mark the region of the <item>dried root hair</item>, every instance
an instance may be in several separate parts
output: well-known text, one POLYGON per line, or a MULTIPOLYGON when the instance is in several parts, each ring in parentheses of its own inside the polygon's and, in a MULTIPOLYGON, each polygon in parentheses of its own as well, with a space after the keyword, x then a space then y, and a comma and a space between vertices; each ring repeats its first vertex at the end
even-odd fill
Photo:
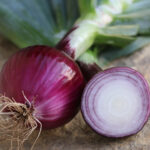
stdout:
POLYGON ((33 114, 34 109, 33 108, 31 104, 25 95, 24 92, 22 92, 24 97, 26 101, 26 104, 19 103, 14 100, 13 98, 11 99, 7 97, 4 95, 0 95, 0 140, 9 140, 11 144, 10 145, 10 150, 13 150, 13 146, 15 142, 17 145, 17 149, 15 146, 15 150, 21 150, 23 149, 23 145, 24 143, 35 130, 38 126, 39 124, 39 132, 33 144, 32 145, 31 150, 33 150, 33 148, 39 137, 41 133, 42 128, 42 124, 41 123, 33 114))

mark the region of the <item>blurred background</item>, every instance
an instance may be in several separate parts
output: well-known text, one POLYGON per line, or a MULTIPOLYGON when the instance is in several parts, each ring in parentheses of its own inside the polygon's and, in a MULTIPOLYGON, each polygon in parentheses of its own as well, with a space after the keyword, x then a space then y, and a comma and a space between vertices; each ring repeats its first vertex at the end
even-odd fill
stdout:
MULTIPOLYGON (((89 50, 95 52, 96 50, 96 56, 99 61, 98 63, 102 68, 106 68, 114 66, 128 66, 137 70, 143 74, 146 79, 150 82, 150 14, 150 1, 148 0, 96 0, 0 0, 0 69, 10 56, 24 47, 32 45, 41 44, 55 46, 74 25, 78 24, 87 19, 91 19, 91 14, 102 19, 103 17, 102 13, 105 13, 111 16, 112 21, 105 26, 100 26, 99 32, 89 50)), ((72 121, 62 127, 56 129, 43 131, 38 141, 35 146, 35 150, 110 150, 150 150, 150 120, 146 125, 141 132, 133 136, 120 139, 109 139, 98 135, 89 128, 84 121, 80 111, 72 121)), ((35 131, 24 145, 24 150, 29 150, 38 132, 39 131, 35 131)), ((0 150, 8 150, 10 146, 8 141, 0 141, 0 150)))

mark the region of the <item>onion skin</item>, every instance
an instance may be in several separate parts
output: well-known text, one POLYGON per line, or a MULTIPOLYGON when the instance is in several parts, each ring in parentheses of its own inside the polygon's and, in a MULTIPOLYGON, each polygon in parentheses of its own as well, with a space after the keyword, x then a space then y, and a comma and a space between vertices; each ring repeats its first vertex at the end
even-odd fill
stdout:
POLYGON ((78 27, 79 26, 76 26, 74 27, 67 33, 66 34, 59 42, 56 46, 56 48, 60 50, 61 51, 63 51, 67 54, 74 59, 75 57, 75 55, 76 49, 72 48, 70 42, 70 37, 69 37, 71 33, 75 31, 78 27))
POLYGON ((77 112, 80 101, 81 96, 84 86, 84 80, 81 72, 76 63, 68 56, 65 53, 58 51, 54 48, 46 46, 32 46, 24 49, 18 52, 7 61, 2 70, 0 74, 0 93, 4 94, 10 98, 14 98, 16 102, 25 104, 26 102, 25 98, 23 97, 22 90, 26 96, 33 106, 34 108, 34 115, 42 124, 43 128, 55 128, 64 124, 71 120, 77 112))
MULTIPOLYGON (((126 67, 115 67, 102 71, 104 72, 97 73, 89 82, 84 90, 81 105, 81 111, 85 120, 90 127, 97 133, 104 136, 109 137, 115 138, 119 138, 128 136, 133 135, 139 132, 144 126, 146 122, 147 122, 150 115, 150 91, 149 86, 147 82, 142 75, 138 72, 130 68, 126 67), (136 124, 134 128, 133 124, 131 127, 134 129, 131 129, 130 133, 129 131, 125 133, 125 131, 123 134, 119 133, 114 133, 113 129, 113 125, 112 127, 112 131, 111 131, 107 131, 106 125, 107 127, 106 120, 103 120, 99 115, 98 117, 96 111, 100 108, 95 108, 93 107, 98 105, 94 104, 96 100, 102 101, 102 99, 96 99, 96 98, 98 91, 99 90, 105 85, 108 84, 104 82, 104 85, 100 84, 98 83, 106 79, 105 78, 105 77, 110 78, 107 76, 113 76, 113 73, 117 74, 120 73, 124 76, 124 72, 128 74, 126 77, 127 77, 127 80, 133 80, 133 84, 139 88, 139 91, 142 91, 143 96, 142 98, 141 105, 142 109, 141 110, 139 109, 137 113, 133 119, 131 122, 135 122, 134 119, 137 121, 137 127, 136 124), (94 89, 97 83, 97 85, 99 84, 99 89, 97 89, 97 92, 94 93, 94 89), (138 113, 141 112, 138 122, 137 120, 136 118, 139 114, 138 113), (135 77, 135 80, 132 79, 132 77, 135 77), (94 98, 92 100, 92 95, 91 97, 92 94, 94 98), (139 83, 141 83, 141 85, 138 86, 139 83), (96 122, 94 118, 96 118, 97 122, 96 122), (138 123, 140 122, 141 120, 141 123, 138 123), (90 103, 89 101, 90 99, 90 103)), ((107 108, 106 112, 110 111, 107 108)), ((111 124, 107 124, 110 125, 110 130, 111 130, 111 124)), ((117 130, 118 129, 114 130, 117 131, 117 130)))

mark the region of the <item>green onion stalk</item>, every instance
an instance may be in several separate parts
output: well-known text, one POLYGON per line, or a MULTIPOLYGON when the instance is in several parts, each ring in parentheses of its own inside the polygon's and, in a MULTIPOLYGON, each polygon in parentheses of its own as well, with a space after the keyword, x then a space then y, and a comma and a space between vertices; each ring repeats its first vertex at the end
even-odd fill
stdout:
POLYGON ((150 27, 148 22, 150 17, 150 12, 148 8, 148 4, 150 7, 150 2, 147 0, 142 1, 140 0, 116 0, 100 1, 96 1, 89 1, 90 6, 88 8, 84 7, 89 11, 85 12, 82 1, 80 4, 80 7, 83 13, 81 17, 76 22, 71 30, 66 34, 62 40, 58 43, 57 48, 62 50, 69 54, 72 58, 76 59, 85 76, 89 79, 95 74, 102 70, 99 66, 99 62, 96 57, 99 53, 95 53, 93 56, 93 52, 87 51, 86 53, 85 51, 90 48, 93 44, 97 45, 97 48, 103 45, 106 47, 101 53, 102 59, 106 62, 122 56, 127 55, 137 50, 146 45, 150 43, 149 32, 150 27), (148 24, 148 25, 143 28, 143 22, 148 24), (105 50, 107 49, 106 45, 112 50, 105 50), (139 19, 143 19, 140 22, 139 19))

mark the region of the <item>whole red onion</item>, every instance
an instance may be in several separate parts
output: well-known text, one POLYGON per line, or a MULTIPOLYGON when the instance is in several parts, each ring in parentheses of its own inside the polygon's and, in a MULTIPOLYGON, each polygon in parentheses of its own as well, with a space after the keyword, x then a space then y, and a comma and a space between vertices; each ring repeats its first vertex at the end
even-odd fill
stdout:
POLYGON ((32 106, 33 110, 33 116, 37 119, 42 123, 43 128, 54 128, 64 124, 71 120, 76 113, 78 109, 80 103, 80 99, 84 85, 84 80, 79 68, 73 60, 68 56, 64 53, 56 50, 47 46, 33 46, 24 49, 20 51, 13 56, 7 61, 2 70, 0 74, 0 93, 10 98, 13 98, 16 102, 26 104, 28 103, 22 93, 23 92, 28 100, 29 100, 32 106))

